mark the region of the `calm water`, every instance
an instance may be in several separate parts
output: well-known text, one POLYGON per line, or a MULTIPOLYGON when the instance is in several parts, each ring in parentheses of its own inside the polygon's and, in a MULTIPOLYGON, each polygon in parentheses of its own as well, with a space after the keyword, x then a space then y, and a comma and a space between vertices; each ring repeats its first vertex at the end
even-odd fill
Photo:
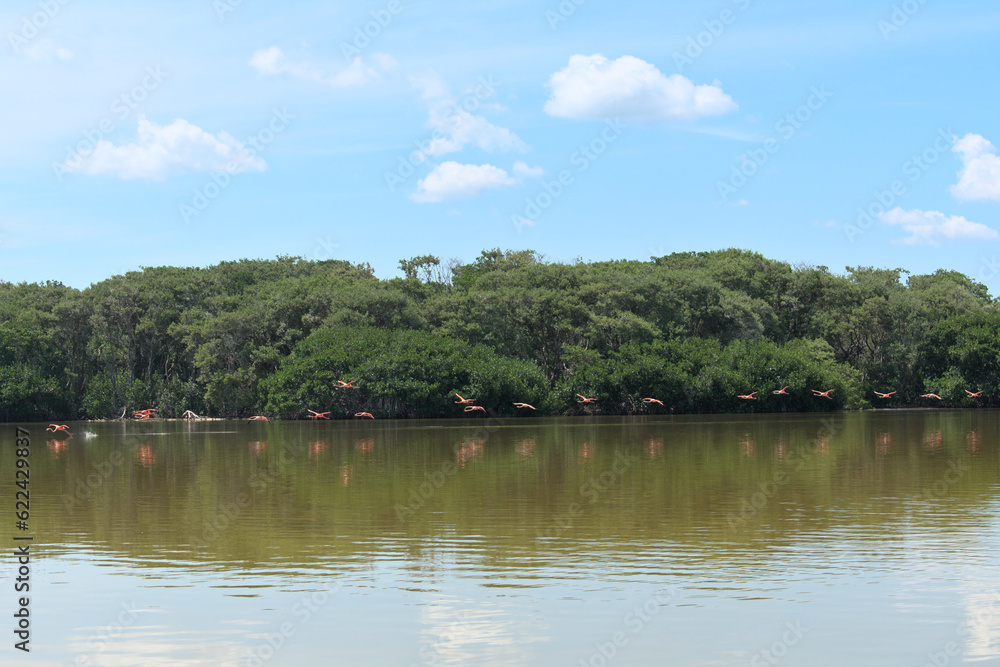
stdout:
MULTIPOLYGON (((32 654, 21 661, 8 628, 0 663, 42 665, 593 665, 853 665, 1000 664, 1000 411, 905 411, 830 415, 287 423, 181 422, 71 424, 75 438, 54 441, 37 423, 31 429, 32 654)), ((15 609, 13 546, 0 561, 0 607, 8 619, 15 609)), ((13 475, 13 425, 5 424, 0 468, 13 475)), ((5 494, 13 511, 13 481, 5 494)))

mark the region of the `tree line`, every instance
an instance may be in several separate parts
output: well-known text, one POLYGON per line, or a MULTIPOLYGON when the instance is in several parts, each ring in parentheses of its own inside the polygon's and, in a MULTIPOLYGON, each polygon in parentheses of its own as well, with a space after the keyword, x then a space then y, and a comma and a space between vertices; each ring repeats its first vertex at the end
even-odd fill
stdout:
POLYGON ((378 280, 369 265, 286 257, 225 262, 206 268, 155 267, 115 276, 80 291, 57 283, 0 283, 0 420, 107 418, 153 406, 166 418, 190 410, 203 415, 237 417, 259 414, 298 419, 310 408, 345 417, 362 408, 378 417, 443 417, 463 414, 452 395, 470 396, 494 414, 514 414, 513 401, 534 404, 537 414, 799 411, 923 404, 919 395, 933 391, 951 406, 993 406, 1000 400, 1000 310, 985 286, 954 270, 914 276, 903 270, 850 266, 840 275, 823 266, 791 265, 745 250, 676 253, 643 261, 552 263, 534 251, 492 249, 467 264, 426 255, 399 261, 404 277, 378 280), (334 390, 337 379, 357 380, 358 389, 334 390), (809 389, 832 390, 831 401, 811 395, 809 389), (577 393, 598 398, 595 404, 577 404, 577 393), (981 398, 969 399, 964 389, 984 390, 981 398), (897 393, 876 404, 875 391, 897 393), (641 402, 645 396, 661 399, 664 407, 641 402), (757 390, 759 401, 737 399, 757 390), (790 384, 787 396, 770 393, 790 384))

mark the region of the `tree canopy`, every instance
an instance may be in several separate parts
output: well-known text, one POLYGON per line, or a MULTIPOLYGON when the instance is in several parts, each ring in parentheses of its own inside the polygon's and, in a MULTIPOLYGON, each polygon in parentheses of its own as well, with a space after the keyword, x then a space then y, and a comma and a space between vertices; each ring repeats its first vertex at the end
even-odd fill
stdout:
POLYGON ((453 394, 468 395, 495 414, 514 414, 513 401, 532 403, 539 414, 677 412, 801 411, 872 405, 873 391, 894 392, 894 405, 913 404, 932 391, 954 405, 994 405, 1000 396, 1000 310, 984 285, 953 270, 913 276, 900 268, 848 267, 839 275, 824 267, 792 266, 743 249, 677 253, 642 261, 551 263, 533 250, 486 250, 470 265, 425 254, 399 261, 404 277, 379 280, 367 264, 285 258, 223 262, 207 268, 155 267, 115 276, 80 291, 52 281, 42 284, 0 282, 0 420, 105 418, 138 408, 155 407, 165 417, 185 412, 233 417, 265 412, 282 418, 304 417, 308 407, 343 416, 362 410, 387 418, 462 415, 453 394), (357 390, 336 390, 337 379, 357 380, 357 390), (593 404, 577 404, 576 393, 599 399, 593 404), (834 390, 828 399, 812 395, 809 389, 834 390), (737 399, 756 390, 758 401, 737 399), (790 384, 789 394, 771 393, 790 384), (965 390, 985 392, 971 399, 965 390), (664 404, 642 403, 649 396, 664 404))

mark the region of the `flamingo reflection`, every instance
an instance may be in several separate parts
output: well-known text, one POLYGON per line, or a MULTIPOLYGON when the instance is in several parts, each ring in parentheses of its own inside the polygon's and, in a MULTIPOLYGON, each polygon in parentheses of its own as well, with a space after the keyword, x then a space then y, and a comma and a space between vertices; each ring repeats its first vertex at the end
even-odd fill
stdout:
POLYGON ((658 458, 662 453, 663 447, 663 443, 662 439, 656 438, 654 439, 650 439, 646 445, 645 449, 647 456, 650 460, 658 458))
POLYGON ((779 460, 783 460, 787 455, 787 446, 784 441, 779 437, 774 446, 774 454, 779 460))
POLYGON ((889 454, 891 449, 891 434, 888 432, 881 432, 876 435, 876 453, 882 456, 885 456, 889 454))
POLYGON ((518 454, 524 457, 530 457, 534 454, 535 442, 533 439, 525 439, 527 440, 522 440, 517 443, 515 449, 518 454))
POLYGON ((258 457, 266 451, 268 447, 268 441, 252 441, 248 444, 250 452, 254 455, 258 457))
POLYGON ((315 459, 326 450, 327 446, 325 442, 321 440, 318 440, 311 443, 309 447, 309 459, 315 459))
POLYGON ((354 446, 356 450, 365 455, 369 454, 373 451, 375 442, 373 437, 363 438, 356 440, 354 446))
POLYGON ((141 466, 147 468, 152 468, 156 462, 156 458, 152 446, 148 444, 144 444, 137 447, 134 452, 134 460, 141 466))
POLYGON ((343 486, 347 487, 351 481, 353 476, 353 467, 348 464, 342 464, 340 471, 340 477, 342 481, 343 486))
POLYGON ((928 451, 933 452, 937 452, 941 451, 942 439, 941 429, 931 432, 925 434, 923 440, 924 448, 928 451))
POLYGON ((975 430, 970 430, 966 435, 966 448, 968 452, 973 453, 978 452, 980 448, 979 443, 979 437, 975 430))
POLYGON ((459 445, 456 451, 456 458, 459 465, 463 467, 469 461, 481 455, 483 451, 484 440, 477 440, 476 441, 464 442, 459 445))
POLYGON ((756 445, 755 440, 751 437, 749 433, 744 433, 741 439, 741 448, 744 455, 749 458, 754 456, 756 451, 756 445))
POLYGON ((67 449, 67 444, 66 440, 48 440, 46 443, 47 448, 52 454, 56 458, 60 457, 63 452, 67 449))

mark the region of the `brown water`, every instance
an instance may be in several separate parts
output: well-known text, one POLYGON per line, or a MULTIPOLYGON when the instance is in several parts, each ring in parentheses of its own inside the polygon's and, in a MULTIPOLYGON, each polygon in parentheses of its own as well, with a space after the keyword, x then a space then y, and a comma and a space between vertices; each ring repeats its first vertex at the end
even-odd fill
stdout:
MULTIPOLYGON (((0 425, 12 536, 32 535, 31 656, 0 646, 0 663, 42 665, 592 665, 936 665, 1000 661, 1000 411, 978 410, 853 413, 827 415, 279 423, 203 422, 71 424, 75 437, 60 441, 32 423, 30 530, 14 529, 14 425, 0 425)), ((15 612, 13 545, 0 560, 0 609, 15 612)))

